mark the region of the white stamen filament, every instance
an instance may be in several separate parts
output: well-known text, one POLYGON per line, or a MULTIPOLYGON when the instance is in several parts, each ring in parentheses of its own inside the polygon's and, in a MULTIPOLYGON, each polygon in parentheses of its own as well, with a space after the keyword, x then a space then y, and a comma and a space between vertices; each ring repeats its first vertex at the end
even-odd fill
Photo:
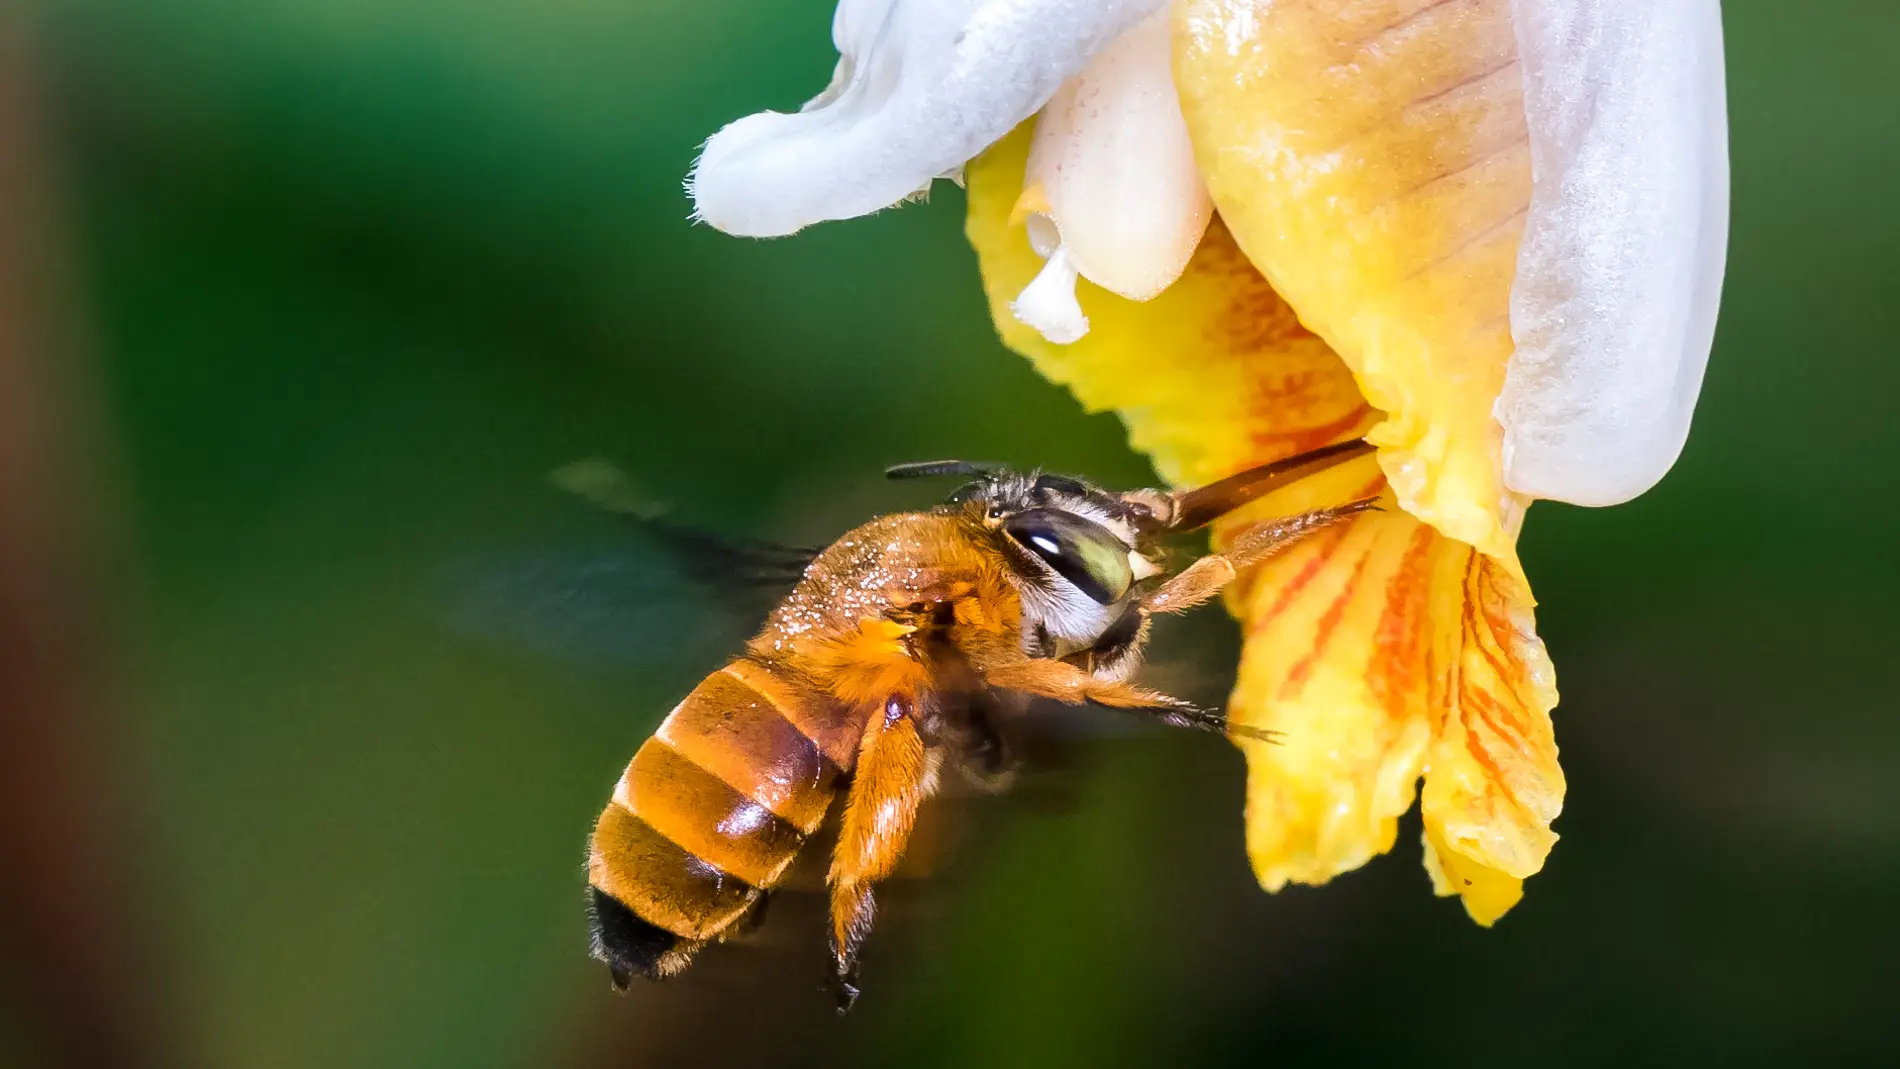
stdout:
POLYGON ((1055 344, 1071 344, 1085 335, 1090 327, 1075 295, 1077 272, 1066 249, 1057 247, 1049 257, 1043 269, 1010 305, 1011 312, 1021 322, 1031 327, 1055 344))
POLYGON ((1211 214, 1211 203, 1198 170, 1172 78, 1170 29, 1166 10, 1145 19, 1102 50, 1079 75, 1067 81, 1039 114, 1025 181, 1025 199, 1032 246, 1050 262, 1012 306, 1018 318, 1060 345, 1077 340, 1088 328, 1072 290, 1077 275, 1130 300, 1147 301, 1178 279, 1199 242, 1211 214))

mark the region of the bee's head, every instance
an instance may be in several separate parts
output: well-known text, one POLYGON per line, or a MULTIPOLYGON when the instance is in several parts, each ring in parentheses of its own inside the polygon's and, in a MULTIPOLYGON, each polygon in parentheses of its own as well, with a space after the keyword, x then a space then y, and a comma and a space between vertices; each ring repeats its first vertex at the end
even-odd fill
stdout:
POLYGON ((1136 495, 1118 495, 1071 477, 1036 472, 1020 473, 997 467, 950 461, 891 468, 891 477, 952 474, 977 476, 953 494, 946 507, 963 511, 998 535, 998 541, 1023 579, 1026 611, 1042 617, 1059 640, 1086 645, 1119 617, 1118 609, 1140 581, 1160 573, 1157 525, 1150 507, 1136 495))

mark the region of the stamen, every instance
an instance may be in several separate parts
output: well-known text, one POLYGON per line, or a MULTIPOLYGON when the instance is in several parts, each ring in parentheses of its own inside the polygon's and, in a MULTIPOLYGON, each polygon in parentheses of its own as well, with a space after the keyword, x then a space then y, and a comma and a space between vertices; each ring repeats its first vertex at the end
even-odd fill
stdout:
POLYGON ((1009 307, 1018 320, 1031 327, 1055 344, 1071 344, 1087 334, 1089 324, 1074 293, 1078 276, 1066 249, 1057 247, 1048 258, 1044 268, 1009 307))
MULTIPOLYGON (((1180 276, 1201 238, 1211 213, 1211 203, 1195 161, 1172 78, 1170 28, 1165 9, 1137 25, 1100 52, 1087 68, 1061 88, 1039 115, 1023 195, 1013 215, 1026 218, 1033 247, 1053 264, 1058 250, 1067 254, 1067 270, 1131 300, 1146 301, 1163 291, 1180 276)), ((1015 303, 1024 306, 1031 290, 1054 287, 1047 268, 1015 303)), ((1052 342, 1065 343, 1081 335, 1064 339, 1043 331, 1052 342)), ((1022 322, 1043 329, 1018 313, 1022 322)))

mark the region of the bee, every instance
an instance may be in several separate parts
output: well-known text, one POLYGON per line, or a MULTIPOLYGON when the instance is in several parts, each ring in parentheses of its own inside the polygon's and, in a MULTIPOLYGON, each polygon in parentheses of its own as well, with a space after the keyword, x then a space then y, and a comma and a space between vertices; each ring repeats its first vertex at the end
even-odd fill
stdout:
POLYGON ((1371 452, 1362 440, 1316 450, 1193 490, 1109 492, 1078 479, 949 461, 898 466, 887 475, 974 477, 939 508, 884 516, 857 527, 817 554, 739 656, 696 685, 634 754, 594 827, 588 853, 592 951, 623 990, 635 974, 660 979, 682 972, 703 947, 743 929, 819 827, 838 794, 845 798, 828 875, 831 973, 841 1013, 858 998, 858 958, 875 915, 875 886, 892 872, 947 758, 994 741, 995 695, 1136 710, 1177 726, 1226 731, 1225 718, 1134 682, 1154 615, 1186 611, 1211 599, 1242 570, 1303 537, 1375 505, 1365 499, 1258 524, 1173 575, 1165 570, 1162 538, 1196 529, 1290 482, 1371 452))

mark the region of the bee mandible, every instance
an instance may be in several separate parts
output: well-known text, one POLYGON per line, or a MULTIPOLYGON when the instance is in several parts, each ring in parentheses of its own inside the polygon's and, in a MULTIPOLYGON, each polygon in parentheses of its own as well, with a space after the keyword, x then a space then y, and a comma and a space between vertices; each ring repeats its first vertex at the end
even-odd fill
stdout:
POLYGON ((998 692, 1145 712, 1169 724, 1223 731, 1224 717, 1133 682, 1154 615, 1182 612, 1210 600, 1242 570, 1310 534, 1375 505, 1366 499, 1261 523, 1171 576, 1163 569, 1162 538, 1195 529, 1291 482, 1371 452, 1362 440, 1300 454, 1193 490, 1110 492, 1073 478, 946 461, 893 467, 892 477, 973 476, 944 506, 880 517, 848 532, 818 555, 741 655, 700 682, 636 751, 597 822, 589 846, 592 951, 623 989, 636 974, 659 979, 682 971, 701 948, 736 931, 783 877, 840 792, 845 801, 829 871, 831 968, 842 1010, 857 998, 857 957, 873 922, 875 885, 892 873, 947 754, 986 734, 979 695, 998 692))

